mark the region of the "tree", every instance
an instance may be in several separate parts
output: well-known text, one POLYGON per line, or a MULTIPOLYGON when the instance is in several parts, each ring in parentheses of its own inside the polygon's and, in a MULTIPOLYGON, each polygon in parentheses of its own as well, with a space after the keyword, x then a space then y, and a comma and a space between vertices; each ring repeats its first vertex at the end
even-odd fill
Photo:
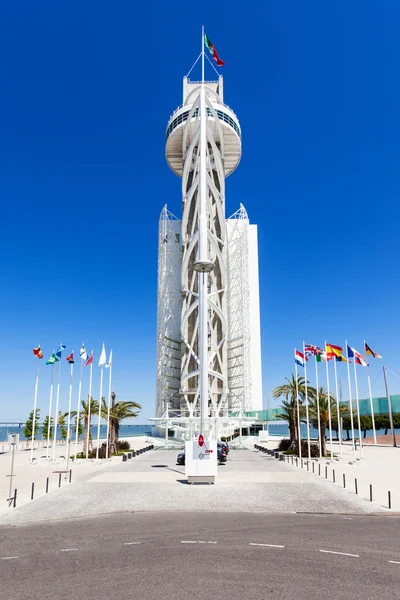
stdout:
MULTIPOLYGON (((25 424, 23 428, 23 432, 27 442, 31 440, 32 439, 33 421, 33 417, 34 413, 33 409, 30 413, 29 417, 25 424)), ((35 428, 34 439, 37 439, 39 419, 40 415, 40 409, 38 408, 36 409, 35 418, 35 428)))
MULTIPOLYGON (((303 403, 305 399, 305 380, 303 376, 298 376, 296 385, 296 378, 292 373, 291 379, 285 378, 287 383, 277 387, 272 391, 274 399, 284 396, 281 407, 282 411, 277 417, 288 422, 290 441, 290 450, 295 450, 298 439, 297 396, 297 392, 299 397, 299 404, 300 420, 304 422, 304 417, 306 413, 303 403)), ((316 392, 315 388, 308 386, 308 396, 310 400, 314 396, 316 392)))
POLYGON ((85 402, 84 400, 81 401, 83 417, 84 421, 84 431, 83 452, 85 455, 88 439, 89 441, 89 448, 93 447, 92 446, 92 438, 90 430, 91 419, 92 415, 98 413, 98 401, 88 396, 88 401, 85 402), (90 409, 90 421, 89 418, 89 407, 90 409))
POLYGON ((46 439, 47 441, 47 437, 49 440, 53 439, 53 426, 54 422, 53 418, 48 415, 47 415, 44 420, 42 424, 42 439, 46 439), (50 432, 49 429, 49 419, 50 421, 50 432), (48 438, 48 434, 49 434, 49 438, 48 438))
MULTIPOLYGON (((109 433, 109 437, 108 441, 109 447, 109 454, 114 454, 117 450, 117 444, 119 436, 120 422, 125 419, 137 417, 138 413, 136 409, 140 410, 142 407, 138 403, 131 401, 121 401, 115 402, 116 396, 115 392, 112 392, 111 397, 109 433)), ((108 416, 108 409, 105 398, 102 398, 102 416, 107 422, 108 416)))
MULTIPOLYGON (((335 400, 335 396, 331 393, 328 395, 327 390, 323 387, 319 387, 319 409, 320 417, 321 439, 321 446, 322 456, 326 456, 326 430, 329 426, 329 407, 331 412, 331 419, 333 415, 337 419, 337 412, 335 400)), ((318 429, 318 404, 316 396, 311 398, 309 409, 310 412, 311 422, 314 428, 318 429)))
POLYGON ((57 424, 59 428, 60 433, 60 437, 64 440, 66 440, 67 436, 67 428, 65 425, 65 419, 68 414, 68 412, 63 414, 60 410, 57 424))

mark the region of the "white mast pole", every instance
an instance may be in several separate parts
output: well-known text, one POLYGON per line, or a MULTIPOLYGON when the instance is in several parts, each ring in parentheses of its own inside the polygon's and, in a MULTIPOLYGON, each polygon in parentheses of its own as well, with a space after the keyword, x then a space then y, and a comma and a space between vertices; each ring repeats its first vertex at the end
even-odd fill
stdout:
POLYGON ((61 369, 62 355, 61 355, 59 360, 58 379, 57 387, 56 400, 55 414, 54 431, 54 442, 53 446, 52 459, 54 463, 55 461, 55 456, 57 437, 58 412, 59 406, 60 385, 61 373, 61 369))
POLYGON ((354 432, 353 410, 352 399, 351 379, 350 376, 350 368, 348 358, 348 353, 347 340, 345 341, 346 345, 346 350, 347 368, 348 378, 349 400, 349 404, 350 416, 352 435, 353 457, 354 462, 356 459, 355 455, 354 432))
POLYGON ((304 361, 305 385, 306 407, 306 413, 307 433, 308 453, 308 457, 309 461, 311 459, 310 436, 309 410, 308 401, 308 397, 307 374, 306 365, 307 359, 306 361, 305 347, 305 343, 303 340, 303 351, 304 361))
POLYGON ((355 385, 356 399, 357 415, 359 438, 360 458, 363 458, 362 439, 361 422, 360 417, 359 396, 358 387, 358 383, 356 365, 355 354, 353 358, 354 373, 355 385))
MULTIPOLYGON (((375 446, 377 443, 376 432, 375 421, 373 403, 372 392, 370 376, 369 371, 369 363, 366 368, 367 374, 368 386, 369 392, 369 396, 371 413, 373 432, 374 442, 375 446)), ((365 351, 366 344, 365 339, 364 342, 364 349, 365 351)))
POLYGON ((90 432, 91 407, 92 387, 92 379, 93 357, 93 350, 91 354, 92 360, 90 364, 89 388, 88 403, 88 428, 86 446, 86 459, 88 459, 89 446, 90 432))
MULTIPOLYGON (((330 394, 329 371, 329 363, 328 359, 327 344, 325 340, 326 367, 327 390, 328 415, 329 424, 330 438, 330 447, 331 459, 333 459, 333 455, 332 434, 331 410, 330 399, 330 394)), ((333 360, 336 360, 336 357, 334 356, 333 360)))
POLYGON ((202 26, 202 50, 201 54, 202 58, 202 83, 204 86, 204 72, 205 70, 204 65, 205 61, 204 44, 204 26, 202 26))
POLYGON ((100 385, 99 404, 98 420, 97 435, 97 441, 96 456, 96 460, 98 460, 99 456, 100 434, 101 412, 102 400, 103 378, 103 374, 104 368, 102 365, 101 368, 100 385))
POLYGON ((341 458, 342 456, 342 435, 340 417, 340 407, 339 396, 338 385, 337 372, 336 357, 334 360, 334 366, 335 384, 336 396, 337 412, 338 426, 339 448, 339 454, 341 458))
POLYGON ((317 354, 315 354, 315 360, 316 382, 316 390, 317 412, 318 424, 319 446, 319 450, 320 458, 322 458, 322 450, 321 429, 320 413, 319 396, 319 388, 318 371, 317 354))
POLYGON ((109 439, 110 417, 110 411, 111 397, 112 375, 112 349, 110 353, 110 357, 109 361, 110 363, 109 370, 110 368, 109 376, 108 397, 107 419, 107 424, 106 445, 106 459, 108 459, 109 445, 109 439))
MULTIPOLYGON (((66 480, 69 466, 70 442, 70 419, 72 399, 72 389, 73 367, 73 362, 71 362, 70 365, 70 379, 69 398, 68 409, 67 432, 67 462, 65 478, 66 480)), ((73 357, 74 352, 73 350, 72 355, 73 357)))
MULTIPOLYGON (((47 440, 46 455, 46 459, 49 459, 49 445, 50 441, 51 423, 52 408, 53 388, 54 364, 54 363, 53 362, 51 369, 51 377, 50 394, 49 401, 48 422, 47 440)), ((55 352, 52 353, 55 354, 55 352)))
POLYGON ((296 358, 296 348, 294 350, 295 362, 295 366, 296 388, 296 400, 297 410, 298 432, 298 438, 299 458, 301 459, 302 456, 301 451, 301 437, 300 416, 299 398, 298 385, 298 372, 296 358))
POLYGON ((35 432, 36 410, 37 405, 38 387, 39 362, 40 360, 38 356, 37 358, 36 379, 35 384, 34 401, 33 418, 32 425, 31 456, 30 460, 32 463, 33 459, 34 441, 35 432))
POLYGON ((76 422, 75 443, 74 458, 74 462, 76 462, 77 452, 77 447, 79 435, 79 431, 80 411, 81 393, 82 385, 82 380, 83 362, 84 362, 81 357, 80 362, 80 377, 78 389, 78 398, 77 409, 76 422))

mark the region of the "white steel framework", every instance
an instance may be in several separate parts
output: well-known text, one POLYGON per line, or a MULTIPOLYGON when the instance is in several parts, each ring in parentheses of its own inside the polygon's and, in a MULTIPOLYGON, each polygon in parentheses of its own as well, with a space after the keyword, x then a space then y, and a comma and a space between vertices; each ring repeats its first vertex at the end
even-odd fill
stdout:
POLYGON ((228 279, 229 283, 228 304, 229 327, 228 350, 229 405, 229 409, 233 411, 251 411, 252 388, 251 365, 251 338, 249 309, 250 303, 248 233, 249 221, 246 210, 241 203, 239 209, 227 221, 228 255, 228 279))

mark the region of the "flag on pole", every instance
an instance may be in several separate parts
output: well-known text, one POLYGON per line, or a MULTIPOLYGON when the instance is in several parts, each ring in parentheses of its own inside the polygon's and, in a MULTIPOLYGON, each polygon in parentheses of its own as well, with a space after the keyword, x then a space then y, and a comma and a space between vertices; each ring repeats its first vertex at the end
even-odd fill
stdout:
POLYGON ((83 366, 85 367, 93 363, 93 349, 89 358, 88 358, 83 366))
POLYGON ((332 353, 328 353, 323 351, 323 352, 316 355, 316 362, 327 362, 331 360, 332 360, 334 355, 332 353))
POLYGON ((66 359, 69 363, 70 364, 74 364, 74 352, 73 352, 68 356, 67 355, 66 359))
POLYGON ((49 359, 47 360, 45 364, 47 365, 54 364, 57 362, 59 362, 59 360, 54 352, 53 353, 49 359))
POLYGON ((356 350, 348 345, 347 346, 347 354, 349 358, 354 358, 356 364, 360 364, 361 366, 365 367, 369 366, 362 355, 356 350))
POLYGON ((61 358, 61 355, 62 351, 67 347, 61 343, 57 351, 56 352, 56 356, 59 358, 61 358))
POLYGON ((295 356, 294 354, 295 362, 295 363, 303 367, 304 369, 305 363, 307 360, 308 362, 308 358, 304 356, 304 354, 296 350, 295 351, 295 356))
POLYGON ((83 342, 81 349, 80 350, 80 358, 84 361, 86 361, 88 357, 88 355, 85 347, 83 342))
POLYGON ((366 342, 365 343, 365 352, 367 356, 372 356, 375 358, 383 358, 383 357, 375 352, 368 346, 366 342))
POLYGON ((337 362, 344 362, 348 363, 347 362, 351 363, 351 361, 350 361, 345 357, 342 355, 338 355, 340 356, 335 355, 336 361, 337 362))
POLYGON ((226 64, 219 57, 215 48, 211 41, 205 33, 204 34, 204 41, 206 46, 210 52, 213 58, 218 66, 223 66, 226 64))
POLYGON ((329 355, 330 353, 338 357, 339 357, 342 355, 343 349, 342 347, 335 345, 330 344, 326 344, 326 351, 329 355))
POLYGON ((104 343, 103 344, 102 349, 99 360, 98 366, 100 367, 105 365, 106 363, 106 353, 104 343))
POLYGON ((305 351, 305 355, 306 357, 311 356, 317 356, 324 353, 323 349, 320 348, 314 345, 307 344, 306 343, 304 347, 305 351))
POLYGON ((41 349, 40 344, 37 348, 33 348, 33 352, 34 356, 36 356, 40 359, 44 358, 43 357, 43 353, 41 349))
POLYGON ((105 364, 105 368, 109 368, 111 366, 112 362, 112 349, 110 352, 109 361, 105 364))

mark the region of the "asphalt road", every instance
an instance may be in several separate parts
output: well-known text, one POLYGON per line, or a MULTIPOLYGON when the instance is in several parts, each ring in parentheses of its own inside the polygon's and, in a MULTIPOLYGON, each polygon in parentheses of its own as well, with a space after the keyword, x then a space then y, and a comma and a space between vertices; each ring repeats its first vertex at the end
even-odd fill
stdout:
POLYGON ((399 534, 400 518, 392 516, 261 514, 237 513, 145 513, 141 512, 4 526, 0 527, 0 598, 7 600, 75 600, 148 599, 177 600, 191 598, 199 600, 229 599, 324 600, 365 600, 371 598, 394 600, 400 597, 400 551, 399 534))

